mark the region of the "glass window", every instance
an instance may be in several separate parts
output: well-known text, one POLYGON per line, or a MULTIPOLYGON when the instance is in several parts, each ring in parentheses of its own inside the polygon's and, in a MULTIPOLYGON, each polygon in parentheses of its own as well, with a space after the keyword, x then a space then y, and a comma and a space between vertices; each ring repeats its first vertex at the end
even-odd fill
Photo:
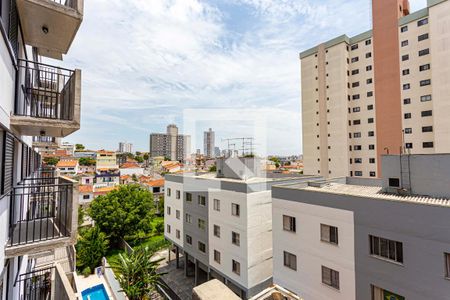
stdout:
POLYGON ((221 262, 221 255, 219 251, 215 250, 214 251, 214 260, 215 262, 220 264, 221 262))
POLYGON ((285 266, 293 270, 297 270, 297 262, 296 255, 290 253, 286 251, 284 251, 284 266, 285 266))
POLYGON ((232 204, 232 215, 235 216, 240 216, 240 205, 233 203, 232 204))
POLYGON ((192 216, 190 214, 186 213, 185 218, 186 223, 192 223, 192 216))
POLYGON ((327 242, 333 244, 338 244, 338 228, 333 226, 322 224, 321 225, 321 241, 327 242))
POLYGON ((420 20, 417 22, 417 26, 422 26, 426 24, 428 24, 428 18, 427 18, 420 20))
POLYGON ((185 194, 186 198, 187 203, 188 202, 192 202, 192 194, 191 193, 187 193, 185 194))
POLYGON ((192 237, 190 235, 186 235, 186 243, 190 245, 192 245, 192 237))
POLYGON ((213 207, 214 205, 213 209, 216 211, 220 211, 220 200, 218 199, 214 199, 213 202, 213 207))
POLYGON ((205 253, 206 251, 206 245, 202 242, 199 241, 198 243, 198 247, 199 251, 205 253))
POLYGON ((403 254, 402 243, 397 241, 387 239, 370 235, 369 234, 370 248, 370 254, 374 256, 378 256, 390 260, 400 263, 403 263, 403 254))
POLYGON ((286 231, 296 232, 296 218, 291 216, 283 215, 283 229, 286 231))
POLYGON ((235 232, 232 232, 232 243, 237 246, 240 246, 240 234, 235 232))
POLYGON ((240 275, 240 263, 234 260, 232 260, 232 269, 233 273, 238 274, 236 275, 240 275))
POLYGON ((214 237, 215 236, 220 238, 220 226, 216 225, 214 225, 214 231, 213 229, 214 233, 214 237))
POLYGON ((201 230, 205 230, 206 226, 206 221, 202 219, 198 219, 198 228, 203 229, 201 230))
POLYGON ((322 283, 323 283, 334 288, 339 290, 339 272, 324 266, 322 266, 322 283))

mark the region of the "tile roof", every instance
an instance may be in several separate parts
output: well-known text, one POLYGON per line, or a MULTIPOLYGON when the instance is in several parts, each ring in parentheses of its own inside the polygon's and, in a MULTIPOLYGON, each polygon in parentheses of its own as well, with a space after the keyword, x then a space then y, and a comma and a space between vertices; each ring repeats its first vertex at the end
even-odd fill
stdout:
POLYGON ((135 162, 130 162, 128 161, 126 162, 119 167, 123 169, 132 168, 140 168, 140 166, 135 162))
POLYGON ((82 193, 92 193, 93 191, 93 186, 91 185, 80 185, 79 188, 79 192, 82 193))
POLYGON ((58 168, 71 167, 76 167, 78 165, 78 161, 76 160, 61 160, 57 163, 56 167, 58 168))
POLYGON ((165 182, 165 179, 158 179, 154 180, 145 182, 146 185, 153 187, 160 187, 164 186, 165 182))

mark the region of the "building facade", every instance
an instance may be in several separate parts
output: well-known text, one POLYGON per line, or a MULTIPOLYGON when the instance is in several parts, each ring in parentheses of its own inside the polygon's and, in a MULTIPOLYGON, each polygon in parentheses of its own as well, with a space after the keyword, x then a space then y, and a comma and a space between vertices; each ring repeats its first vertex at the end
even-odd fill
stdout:
POLYGON ((301 53, 301 70, 303 129, 303 153, 305 174, 320 174, 326 177, 348 176, 361 177, 381 177, 381 155, 402 153, 421 154, 450 152, 449 120, 444 116, 450 105, 445 96, 450 88, 450 69, 444 61, 450 54, 450 47, 447 42, 450 34, 449 16, 450 2, 446 0, 429 0, 426 8, 410 14, 408 0, 392 1, 373 1, 373 29, 351 38, 343 35, 301 53))
POLYGON ((296 293, 303 299, 369 299, 373 300, 392 299, 447 299, 450 294, 449 278, 450 274, 450 193, 448 189, 450 182, 450 154, 433 154, 429 155, 382 155, 383 178, 379 179, 349 177, 291 185, 273 187, 273 240, 274 282, 296 293))
POLYGON ((77 236, 78 192, 77 183, 58 174, 54 169, 42 167, 39 152, 53 154, 61 139, 80 129, 81 71, 63 68, 42 62, 48 57, 61 60, 70 47, 83 18, 83 1, 1 0, 0 5, 0 195, 0 299, 75 299, 76 295, 73 286, 75 267, 74 247, 77 236))
POLYGON ((216 156, 215 137, 215 133, 210 127, 209 130, 204 132, 204 155, 208 158, 212 158, 216 156))
POLYGON ((173 161, 177 160, 179 161, 183 161, 187 159, 190 153, 191 141, 189 135, 181 135, 178 133, 178 129, 176 125, 172 124, 167 126, 167 134, 159 133, 152 133, 150 136, 150 153, 149 153, 151 157, 160 157, 158 156, 166 157, 173 161))
POLYGON ((117 157, 116 153, 112 151, 101 150, 97 152, 96 163, 95 188, 108 187, 115 186, 120 184, 120 171, 119 167, 117 163, 117 157))
POLYGON ((282 178, 264 178, 255 159, 231 158, 217 165, 218 172, 199 175, 165 175, 165 237, 175 245, 178 252, 183 252, 185 272, 186 276, 194 276, 196 286, 212 278, 219 279, 238 295, 245 299, 255 295, 272 284, 272 256, 271 185, 298 182, 312 179, 312 177, 282 178))
POLYGON ((119 145, 118 152, 123 153, 132 153, 132 149, 133 145, 132 143, 123 142, 119 142, 119 145))

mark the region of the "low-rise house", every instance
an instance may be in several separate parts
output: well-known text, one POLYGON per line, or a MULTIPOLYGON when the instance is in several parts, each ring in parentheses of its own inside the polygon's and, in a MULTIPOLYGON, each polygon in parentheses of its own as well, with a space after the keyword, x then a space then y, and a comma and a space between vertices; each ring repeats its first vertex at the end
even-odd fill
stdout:
POLYGON ((95 180, 95 173, 82 173, 80 177, 80 184, 83 185, 93 185, 95 180))
POLYGON ((94 199, 98 197, 99 196, 105 195, 110 192, 116 189, 118 189, 118 186, 109 186, 105 187, 100 187, 98 188, 94 187, 94 199))
POLYGON ((56 167, 62 176, 63 175, 74 175, 78 173, 79 173, 79 167, 78 160, 61 160, 57 163, 56 167))
POLYGON ((128 161, 126 162, 120 166, 120 174, 123 175, 134 175, 139 176, 144 174, 144 168, 143 168, 136 162, 130 162, 128 161))
POLYGON ((163 161, 161 164, 162 172, 169 173, 176 173, 180 171, 181 171, 181 164, 177 161, 163 161))
POLYGON ((164 195, 164 189, 165 179, 161 178, 163 179, 155 179, 146 181, 140 184, 149 191, 153 193, 154 196, 159 196, 164 195))
POLYGON ((79 169, 80 173, 95 173, 96 167, 95 169, 95 165, 86 166, 84 165, 79 165, 79 169))
POLYGON ((86 206, 90 204, 90 203, 94 198, 93 185, 79 185, 78 190, 79 188, 79 204, 82 206, 86 206))

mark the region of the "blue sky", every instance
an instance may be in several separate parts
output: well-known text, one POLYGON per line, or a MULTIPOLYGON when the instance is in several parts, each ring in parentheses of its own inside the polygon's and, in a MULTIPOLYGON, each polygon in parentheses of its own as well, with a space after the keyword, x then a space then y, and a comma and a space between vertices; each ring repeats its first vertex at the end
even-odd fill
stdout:
MULTIPOLYGON (((127 0, 85 0, 85 11, 83 23, 63 65, 82 69, 83 80, 81 129, 65 140, 84 144, 93 150, 103 148, 115 150, 119 141, 131 141, 137 150, 148 151, 150 132, 164 132, 167 124, 176 123, 181 129, 188 128, 194 140, 192 148, 201 148, 201 132, 211 126, 216 132, 217 145, 222 147, 221 138, 251 136, 257 131, 265 136, 258 141, 267 154, 301 154, 300 62, 298 56, 299 52, 341 34, 355 35, 370 28, 371 0, 127 0), (264 116, 262 123, 253 122, 255 117, 250 111, 264 116), (187 126, 187 120, 194 120, 195 126, 187 126), (229 116, 239 116, 234 118, 223 117, 223 111, 229 116), (194 116, 201 116, 196 123, 194 116), (245 121, 250 114, 251 121, 245 121)), ((411 0, 412 11, 425 7, 427 0, 411 0)))

